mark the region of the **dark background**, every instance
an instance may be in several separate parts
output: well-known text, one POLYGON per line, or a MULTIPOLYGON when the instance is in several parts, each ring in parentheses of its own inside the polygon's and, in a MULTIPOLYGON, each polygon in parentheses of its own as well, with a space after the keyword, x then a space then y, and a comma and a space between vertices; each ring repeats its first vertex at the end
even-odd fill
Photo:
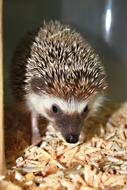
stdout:
POLYGON ((77 31, 80 31, 96 50, 99 54, 105 66, 106 70, 108 74, 109 87, 108 98, 117 101, 123 101, 127 99, 127 34, 127 0, 62 0, 4 0, 4 14, 3 18, 4 22, 4 32, 3 30, 4 38, 4 71, 5 93, 5 97, 6 103, 10 103, 9 76, 9 65, 12 55, 17 44, 24 35, 29 31, 35 28, 39 25, 43 24, 43 20, 59 20, 63 23, 69 24, 74 27, 75 27, 77 31), (106 19, 107 11, 111 11, 111 23, 109 31, 106 30, 106 19))

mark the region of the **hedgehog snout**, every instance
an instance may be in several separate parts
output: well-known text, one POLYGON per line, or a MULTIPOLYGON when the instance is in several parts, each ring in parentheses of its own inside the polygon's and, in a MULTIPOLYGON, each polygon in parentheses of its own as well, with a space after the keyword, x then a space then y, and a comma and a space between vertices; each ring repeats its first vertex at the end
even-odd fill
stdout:
POLYGON ((77 134, 69 134, 67 135, 65 140, 69 143, 77 143, 79 139, 79 135, 77 134))
POLYGON ((81 128, 82 128, 80 124, 73 124, 73 121, 71 125, 66 124, 68 125, 66 125, 62 127, 64 128, 60 129, 63 136, 67 143, 77 143, 79 139, 81 128))
POLYGON ((61 117, 61 119, 56 121, 56 124, 61 133, 63 137, 66 141, 68 143, 77 143, 79 139, 81 128, 82 130, 83 122, 83 118, 81 118, 77 113, 77 115, 75 114, 73 115, 64 115, 62 119, 61 117))

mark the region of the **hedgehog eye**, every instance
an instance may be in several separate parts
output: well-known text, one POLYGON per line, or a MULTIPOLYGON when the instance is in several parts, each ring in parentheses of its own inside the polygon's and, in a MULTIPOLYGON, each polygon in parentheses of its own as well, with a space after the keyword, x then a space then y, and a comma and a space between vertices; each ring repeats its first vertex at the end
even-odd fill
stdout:
POLYGON ((52 105, 52 112, 54 113, 58 113, 60 111, 58 106, 56 105, 52 105))
POLYGON ((88 105, 86 106, 84 107, 86 108, 84 108, 82 113, 87 113, 88 109, 88 105))

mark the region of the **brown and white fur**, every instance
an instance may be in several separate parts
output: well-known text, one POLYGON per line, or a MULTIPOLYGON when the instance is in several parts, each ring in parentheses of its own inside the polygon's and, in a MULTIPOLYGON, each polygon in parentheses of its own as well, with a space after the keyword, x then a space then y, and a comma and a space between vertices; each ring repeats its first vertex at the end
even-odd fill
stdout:
POLYGON ((59 22, 50 22, 45 24, 33 32, 27 35, 17 48, 12 61, 11 70, 11 80, 13 93, 17 104, 23 104, 31 112, 32 118, 32 127, 34 135, 38 133, 37 122, 39 116, 43 117, 54 124, 68 143, 75 143, 78 141, 84 120, 98 108, 100 104, 102 104, 104 97, 104 93, 107 86, 106 79, 106 75, 102 64, 98 55, 94 51, 87 41, 83 37, 68 26, 60 24, 59 22))

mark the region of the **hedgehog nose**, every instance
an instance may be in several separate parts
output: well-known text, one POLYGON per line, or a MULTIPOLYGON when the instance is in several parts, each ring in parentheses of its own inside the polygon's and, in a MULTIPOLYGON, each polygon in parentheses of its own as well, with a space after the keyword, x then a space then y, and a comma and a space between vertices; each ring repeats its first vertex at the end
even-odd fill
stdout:
POLYGON ((79 138, 79 136, 77 135, 69 135, 66 137, 66 141, 69 143, 77 143, 79 138))

